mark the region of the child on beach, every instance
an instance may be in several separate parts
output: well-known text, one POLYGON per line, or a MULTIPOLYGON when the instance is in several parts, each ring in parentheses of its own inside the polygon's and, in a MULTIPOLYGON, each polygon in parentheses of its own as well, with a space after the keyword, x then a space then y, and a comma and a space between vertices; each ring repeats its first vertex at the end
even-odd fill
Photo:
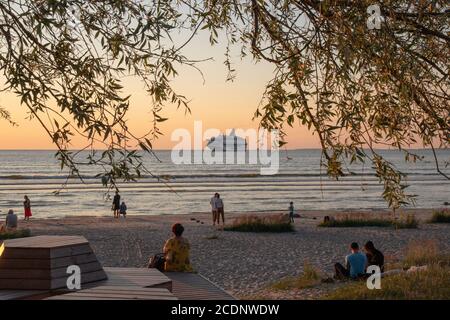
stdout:
POLYGON ((126 218, 126 215, 127 207, 125 203, 126 202, 122 202, 120 206, 120 207, 119 211, 121 215, 123 215, 124 218, 126 218))
POLYGON ((291 223, 294 223, 294 206, 292 201, 291 200, 289 207, 289 218, 291 223))
POLYGON ((24 209, 24 216, 25 216, 24 220, 28 221, 31 216, 32 216, 31 207, 31 202, 28 196, 26 194, 24 197, 24 203, 23 201, 24 209))

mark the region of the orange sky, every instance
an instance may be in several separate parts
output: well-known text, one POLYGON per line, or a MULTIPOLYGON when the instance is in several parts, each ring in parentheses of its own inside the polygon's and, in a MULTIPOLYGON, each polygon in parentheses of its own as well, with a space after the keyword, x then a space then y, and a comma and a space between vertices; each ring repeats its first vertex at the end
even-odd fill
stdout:
MULTIPOLYGON (((249 58, 243 61, 236 55, 234 67, 237 71, 237 79, 233 82, 225 82, 227 71, 223 63, 224 55, 224 48, 219 46, 213 48, 203 45, 204 41, 200 39, 191 43, 185 54, 194 59, 213 57, 214 61, 203 62, 199 66, 205 77, 205 84, 199 73, 191 68, 183 68, 178 70, 180 75, 174 82, 174 86, 179 93, 184 95, 191 100, 190 106, 192 113, 186 115, 182 110, 178 110, 173 106, 167 106, 161 115, 170 119, 159 126, 164 134, 154 145, 155 149, 171 149, 177 142, 171 142, 171 134, 174 129, 185 128, 191 131, 195 120, 203 121, 203 129, 216 128, 223 132, 227 129, 236 128, 257 128, 257 121, 252 121, 253 115, 259 103, 266 83, 272 76, 272 66, 265 63, 254 64, 249 58)), ((2 133, 0 137, 0 149, 53 149, 54 147, 44 131, 36 121, 28 121, 25 107, 20 106, 19 99, 12 94, 2 92, 0 96, 0 105, 10 111, 14 120, 18 123, 19 127, 12 127, 5 120, 0 120, 0 126, 2 133)), ((132 95, 130 111, 128 115, 129 127, 135 132, 143 134, 151 128, 150 101, 141 83, 132 78, 123 79, 125 86, 125 92, 132 95)), ((288 131, 287 148, 314 148, 319 147, 317 138, 311 135, 306 128, 297 127, 288 131)), ((83 141, 74 139, 73 149, 84 147, 83 141)))

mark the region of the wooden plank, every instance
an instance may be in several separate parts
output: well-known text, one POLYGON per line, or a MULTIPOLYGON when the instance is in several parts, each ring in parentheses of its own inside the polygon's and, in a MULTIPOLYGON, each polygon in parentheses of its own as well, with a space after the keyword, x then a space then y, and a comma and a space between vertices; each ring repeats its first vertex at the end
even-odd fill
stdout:
POLYGON ((121 283, 128 283, 129 285, 133 285, 143 287, 159 287, 166 288, 170 291, 172 288, 172 281, 166 276, 160 272, 156 269, 142 268, 117 268, 105 267, 104 269, 108 275, 108 279, 107 283, 110 285, 115 285, 121 283))
POLYGON ((88 244, 87 239, 82 236, 33 236, 35 237, 30 237, 7 240, 4 241, 6 248, 50 248, 70 246, 75 245, 88 244))
POLYGON ((117 288, 113 289, 112 287, 104 286, 94 288, 82 290, 70 293, 54 296, 47 299, 50 300, 76 300, 80 299, 85 300, 133 300, 137 299, 144 300, 176 300, 176 297, 172 295, 167 289, 131 287, 123 288, 117 288))
POLYGON ((48 292, 49 291, 41 290, 0 290, 0 300, 11 300, 24 299, 35 296, 44 294, 48 292))
POLYGON ((86 244, 82 245, 75 245, 67 247, 54 248, 50 249, 50 258, 52 259, 71 256, 83 254, 92 253, 93 251, 89 244, 86 244))
MULTIPOLYGON (((81 283, 82 285, 87 283, 96 282, 102 280, 107 279, 107 276, 104 270, 100 270, 98 271, 90 272, 86 273, 82 273, 81 279, 81 283)), ((67 288, 67 280, 68 276, 67 276, 60 278, 51 280, 51 289, 67 288)))
POLYGON ((50 257, 50 250, 48 249, 40 249, 36 248, 32 249, 28 248, 27 249, 23 248, 5 248, 0 258, 1 259, 49 259, 50 257))
POLYGON ((192 273, 170 272, 163 273, 172 280, 172 292, 178 299, 185 300, 235 300, 235 298, 224 290, 213 283, 204 277, 198 274, 192 273))
MULTIPOLYGON (((27 290, 31 289, 38 290, 44 290, 66 288, 67 286, 67 279, 69 275, 65 275, 64 277, 53 279, 0 279, 0 289, 20 289, 27 290)), ((82 274, 81 279, 81 284, 88 283, 103 280, 107 278, 106 273, 102 270, 91 272, 82 274)))
MULTIPOLYGON (((68 276, 67 271, 67 266, 62 268, 44 269, 0 269, 0 282, 4 279, 52 279, 66 277, 68 276)), ((77 265, 80 266, 82 278, 84 273, 102 270, 102 266, 98 261, 77 265)))
POLYGON ((0 269, 46 269, 66 267, 67 266, 77 264, 75 265, 98 261, 97 260, 96 255, 92 252, 83 254, 66 257, 57 258, 51 259, 9 259, 2 257, 0 259, 0 269))
POLYGON ((50 248, 10 248, 6 247, 1 255, 1 259, 52 259, 84 254, 92 253, 93 251, 89 245, 90 244, 80 244, 82 245, 77 245, 60 247, 52 249, 50 248))

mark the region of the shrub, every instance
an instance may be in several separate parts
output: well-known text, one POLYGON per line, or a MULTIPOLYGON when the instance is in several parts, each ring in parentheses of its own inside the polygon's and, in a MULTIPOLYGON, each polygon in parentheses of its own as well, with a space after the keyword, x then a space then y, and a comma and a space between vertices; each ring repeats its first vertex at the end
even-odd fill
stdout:
POLYGON ((31 236, 31 231, 28 229, 16 229, 18 230, 13 230, 1 232, 0 235, 0 240, 5 240, 9 239, 22 238, 31 236))
POLYGON ((250 232, 290 232, 294 231, 293 225, 289 222, 289 218, 285 215, 277 215, 263 216, 250 215, 241 217, 235 219, 231 225, 224 228, 225 231, 250 232))
POLYGON ((395 220, 391 218, 379 216, 376 216, 364 213, 352 213, 350 214, 341 215, 334 219, 328 220, 330 221, 320 223, 318 226, 321 227, 392 227, 400 229, 407 228, 418 228, 418 222, 414 215, 410 215, 402 216, 398 219, 395 220))
POLYGON ((433 212, 431 219, 428 221, 431 223, 450 223, 450 210, 446 209, 442 209, 444 210, 434 211, 433 212))
POLYGON ((400 229, 412 229, 417 228, 419 224, 418 221, 413 214, 410 214, 405 217, 402 217, 398 220, 393 221, 392 224, 395 228, 400 229))

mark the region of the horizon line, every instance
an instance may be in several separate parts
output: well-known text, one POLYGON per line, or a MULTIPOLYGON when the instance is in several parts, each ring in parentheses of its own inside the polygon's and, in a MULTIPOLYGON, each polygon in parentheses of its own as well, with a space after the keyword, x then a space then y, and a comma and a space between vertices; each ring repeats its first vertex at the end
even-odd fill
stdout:
MULTIPOLYGON (((19 149, 0 149, 0 151, 56 151, 60 151, 57 149, 49 149, 45 148, 39 149, 17 148, 19 149)), ((287 148, 285 149, 280 147, 279 152, 284 151, 313 150, 322 150, 322 148, 316 148, 306 147, 304 148, 291 148, 293 149, 287 148)), ((402 150, 432 150, 432 148, 423 147, 421 148, 414 147, 416 148, 405 148, 402 150)), ((376 150, 402 151, 396 148, 372 148, 376 150)), ((153 151, 175 151, 172 149, 168 149, 160 148, 162 149, 150 149, 153 151)), ((187 151, 202 151, 207 149, 190 149, 187 151)), ((450 149, 446 147, 444 148, 434 148, 437 150, 445 150, 450 149)), ((66 151, 81 151, 81 149, 69 149, 66 151)), ((105 151, 108 149, 93 149, 96 151, 105 151)), ((245 151, 256 151, 260 149, 251 149, 245 151)), ((131 151, 138 149, 127 149, 131 151)), ((269 149, 261 149, 264 150, 271 150, 269 149)), ((140 149, 139 149, 139 151, 145 151, 140 149)), ((369 148, 362 148, 365 149, 371 149, 369 148)), ((90 150, 85 150, 88 151, 90 150)))

